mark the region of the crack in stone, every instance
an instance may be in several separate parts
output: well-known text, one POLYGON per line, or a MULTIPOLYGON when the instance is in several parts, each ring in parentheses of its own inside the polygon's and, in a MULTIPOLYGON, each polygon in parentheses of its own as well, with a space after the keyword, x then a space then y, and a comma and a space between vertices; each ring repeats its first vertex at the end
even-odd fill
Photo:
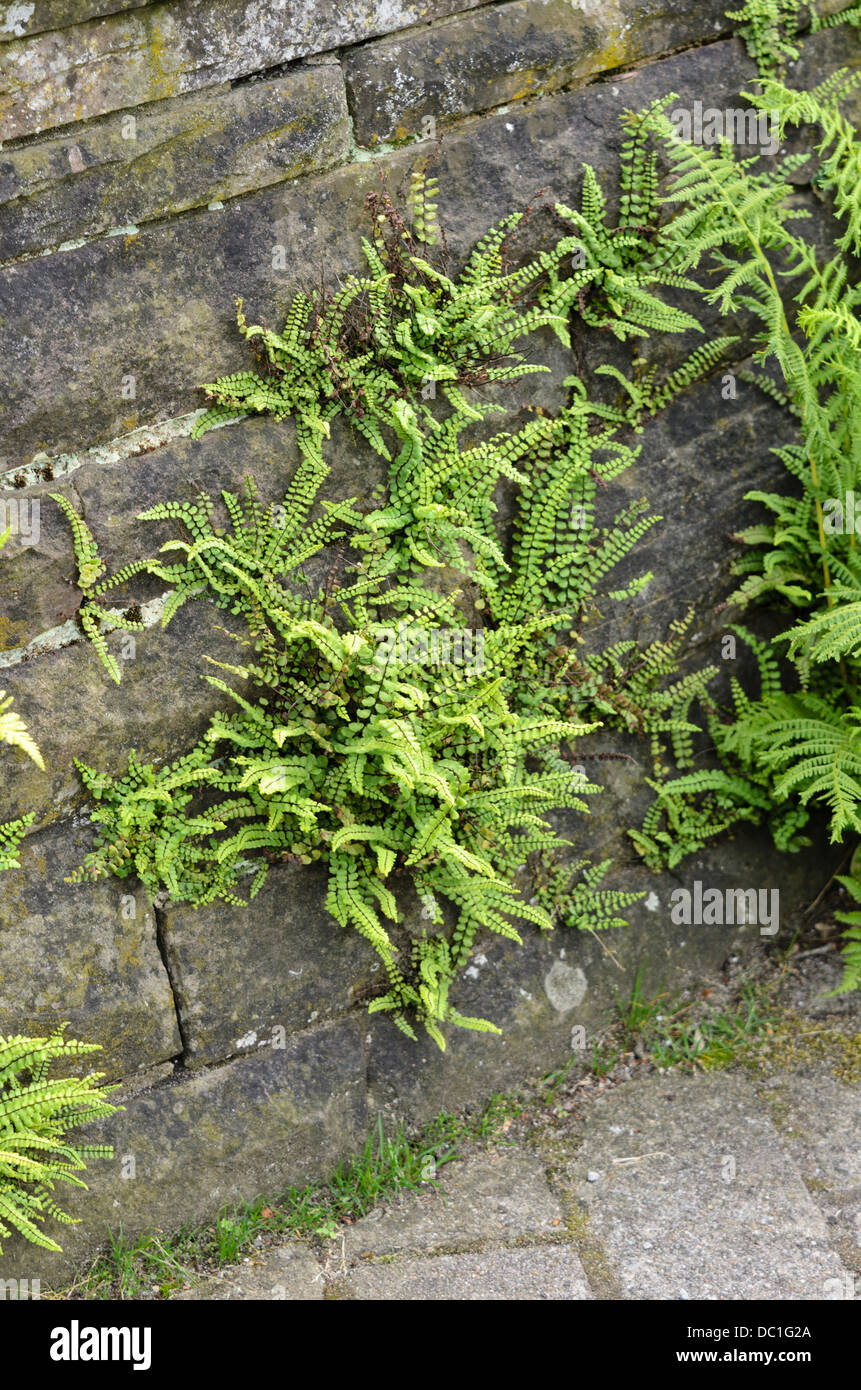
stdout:
POLYGON ((165 934, 166 923, 163 909, 153 904, 156 943, 171 993, 182 1047, 182 1052, 172 1059, 176 1073, 187 1070, 187 1059, 191 1049, 179 996, 180 990, 170 963, 165 934))

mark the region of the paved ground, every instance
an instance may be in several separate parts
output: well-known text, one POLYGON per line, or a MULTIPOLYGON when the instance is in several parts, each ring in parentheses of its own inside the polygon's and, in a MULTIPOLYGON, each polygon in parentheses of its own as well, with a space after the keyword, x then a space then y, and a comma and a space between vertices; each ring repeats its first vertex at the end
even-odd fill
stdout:
POLYGON ((477 1149, 440 1170, 439 1186, 379 1208, 316 1251, 298 1240, 264 1251, 176 1296, 185 1299, 529 1300, 846 1299, 861 1293, 861 1087, 838 1078, 826 1060, 807 1057, 785 1071, 761 1079, 738 1071, 692 1074, 646 1070, 571 1107, 543 1126, 517 1129, 490 1148, 477 1149))

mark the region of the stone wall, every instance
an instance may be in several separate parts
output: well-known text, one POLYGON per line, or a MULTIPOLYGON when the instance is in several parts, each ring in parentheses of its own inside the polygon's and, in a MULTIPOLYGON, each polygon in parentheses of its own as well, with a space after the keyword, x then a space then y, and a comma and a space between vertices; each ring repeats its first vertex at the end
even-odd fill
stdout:
MULTIPOLYGON (((539 194, 573 202, 585 160, 612 189, 620 140, 618 112, 674 90, 683 105, 733 106, 755 71, 715 0, 511 0, 507 3, 273 0, 43 0, 0 4, 0 499, 6 508, 39 502, 38 537, 18 530, 0 557, 0 680, 39 741, 46 772, 7 751, 0 790, 0 821, 35 810, 18 869, 0 879, 0 1034, 39 1032, 66 1018, 74 1035, 101 1043, 107 1075, 122 1082, 125 1108, 105 1129, 117 1159, 90 1167, 90 1192, 69 1198, 84 1224, 64 1235, 64 1260, 7 1243, 0 1274, 57 1278, 117 1225, 132 1232, 209 1216, 223 1203, 323 1173, 359 1145, 377 1111, 410 1118, 467 1102, 568 1058, 572 1024, 595 1027, 644 961, 648 986, 677 985, 756 941, 755 928, 675 928, 669 922, 667 899, 674 882, 781 886, 784 928, 824 878, 823 858, 779 858, 759 832, 741 836, 657 879, 640 866, 624 834, 647 803, 648 749, 597 736, 590 747, 589 775, 606 786, 592 817, 569 827, 586 853, 614 856, 613 882, 648 891, 609 946, 588 935, 526 936, 523 949, 491 937, 458 984, 457 1007, 501 1024, 502 1037, 454 1033, 445 1055, 366 1015, 362 999, 377 970, 369 947, 326 915, 318 869, 277 868, 251 908, 154 906, 135 882, 65 883, 92 838, 73 757, 116 771, 132 746, 158 760, 179 752, 198 734, 218 698, 200 676, 201 656, 232 651, 220 614, 200 603, 160 630, 157 591, 143 593, 151 624, 130 649, 111 637, 125 676, 115 689, 73 623, 79 601, 68 527, 48 493, 60 490, 83 512, 113 566, 151 547, 158 534, 134 518, 157 500, 235 485, 250 468, 266 497, 280 494, 298 459, 292 427, 257 418, 190 441, 201 381, 248 363, 233 317, 232 295, 243 295, 250 316, 273 323, 297 287, 359 267, 363 197, 382 180, 397 195, 419 155, 436 152, 441 214, 456 258, 495 220, 539 194)), ((626 633, 648 640, 694 603, 696 660, 716 660, 722 631, 714 607, 730 589, 728 535, 752 516, 743 494, 780 476, 768 449, 787 433, 776 407, 742 388, 730 407, 716 377, 691 391, 645 431, 641 458, 623 486, 650 499, 666 517, 633 558, 657 578, 623 613, 626 633)), ((378 462, 344 429, 332 441, 334 492, 371 490, 378 462)), ((861 60, 856 31, 836 30, 809 37, 801 61, 805 77, 861 60)), ((556 375, 521 382, 518 402, 558 406, 567 357, 550 338, 536 347, 556 375)))

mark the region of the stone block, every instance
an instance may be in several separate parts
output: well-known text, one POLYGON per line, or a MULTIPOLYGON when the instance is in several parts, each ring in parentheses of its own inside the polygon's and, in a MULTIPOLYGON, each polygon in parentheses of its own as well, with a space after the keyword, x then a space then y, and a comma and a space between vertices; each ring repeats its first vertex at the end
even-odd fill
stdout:
POLYGON ((337 63, 315 63, 272 79, 149 104, 133 113, 113 114, 65 134, 6 150, 0 159, 0 262, 79 238, 167 216, 328 167, 345 158, 349 147, 349 128, 342 73, 337 63))
POLYGON ((517 0, 513 3, 492 5, 348 50, 343 59, 357 142, 366 147, 380 142, 435 137, 435 130, 474 113, 552 92, 695 42, 712 40, 731 31, 721 0, 706 0, 693 6, 677 0, 668 5, 662 0, 576 0, 517 0))
POLYGON ((46 1036, 59 1022, 69 1022, 68 1037, 100 1044, 103 1050, 72 1064, 75 1071, 100 1070, 114 1080, 172 1058, 182 1051, 173 997, 159 951, 154 912, 139 884, 129 879, 70 885, 65 882, 89 849, 89 836, 81 826, 60 825, 28 837, 19 851, 20 868, 7 871, 0 881, 0 1035, 46 1036))
POLYGON ((171 904, 165 909, 163 934, 167 959, 176 992, 188 1065, 199 1066, 230 1055, 267 1048, 294 1031, 347 1012, 355 1002, 357 992, 371 984, 380 968, 370 945, 352 928, 342 928, 324 909, 327 875, 324 866, 280 866, 272 868, 262 889, 246 908, 217 902, 199 910, 184 904, 171 904))

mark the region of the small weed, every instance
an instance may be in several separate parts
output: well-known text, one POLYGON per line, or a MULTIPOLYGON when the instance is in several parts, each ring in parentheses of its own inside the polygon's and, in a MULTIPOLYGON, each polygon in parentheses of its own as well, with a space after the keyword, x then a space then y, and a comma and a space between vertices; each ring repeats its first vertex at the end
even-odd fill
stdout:
POLYGON ((341 1165, 328 1186, 333 1200, 333 1216, 342 1219, 363 1216, 381 1200, 390 1198, 405 1190, 417 1190, 422 1184, 434 1181, 438 1167, 458 1156, 452 1152, 439 1156, 435 1147, 426 1142, 410 1143, 402 1129, 388 1140, 383 1131, 382 1116, 378 1116, 376 1132, 369 1136, 362 1154, 347 1165, 341 1165))
POLYGON ((190 1258, 190 1233, 185 1228, 169 1238, 159 1231, 150 1232, 132 1240, 121 1231, 109 1233, 109 1251, 98 1258, 87 1272, 82 1285, 77 1285, 70 1293, 82 1291, 84 1296, 97 1299, 137 1299, 154 1295, 164 1297, 183 1287, 192 1271, 190 1258))
POLYGON ((663 992, 651 1000, 644 1000, 641 990, 641 975, 638 971, 630 1001, 619 1009, 621 1027, 628 1045, 638 1047, 640 1055, 647 1056, 662 1070, 678 1067, 707 1070, 723 1068, 745 1060, 750 1052, 760 1047, 773 1029, 777 1016, 768 988, 750 983, 742 986, 734 1004, 723 1012, 704 1006, 700 1000, 672 999, 663 992))
POLYGON ((578 1060, 578 1055, 574 1054, 563 1067, 546 1075, 541 1078, 542 1092, 542 1097, 544 1104, 550 1107, 554 1106, 560 1091, 578 1060))
POLYGON ((611 1038, 595 1043, 592 1050, 592 1056, 591 1069, 594 1076, 600 1079, 608 1075, 614 1069, 621 1059, 622 1055, 622 1047, 611 1038))
POLYGON ((216 1237, 219 1263, 231 1263, 235 1261, 238 1253, 243 1246, 251 1228, 251 1224, 248 1218, 243 1219, 236 1216, 225 1215, 219 1219, 216 1225, 216 1237))
POLYGON ((519 1117, 523 1112, 523 1103, 516 1095, 504 1093, 495 1093, 490 1098, 485 1109, 472 1123, 470 1130, 472 1137, 482 1139, 492 1137, 502 1129, 506 1121, 519 1117))
POLYGON ((763 987, 749 984, 743 987, 733 1008, 724 1012, 701 1010, 697 1019, 680 1016, 693 1007, 690 1003, 672 1013, 660 1033, 649 1038, 649 1051, 655 1064, 664 1069, 676 1066, 715 1070, 745 1061, 752 1052, 761 1048, 772 1031, 778 1016, 763 987))
POLYGON ((619 1021, 626 1043, 633 1044, 645 1033, 650 1030, 655 1020, 660 1020, 661 1015, 660 1011, 665 1004, 667 996, 662 993, 649 1000, 644 997, 642 990, 644 967, 641 966, 635 977, 630 998, 626 1001, 622 1000, 616 991, 616 1004, 619 1021))

